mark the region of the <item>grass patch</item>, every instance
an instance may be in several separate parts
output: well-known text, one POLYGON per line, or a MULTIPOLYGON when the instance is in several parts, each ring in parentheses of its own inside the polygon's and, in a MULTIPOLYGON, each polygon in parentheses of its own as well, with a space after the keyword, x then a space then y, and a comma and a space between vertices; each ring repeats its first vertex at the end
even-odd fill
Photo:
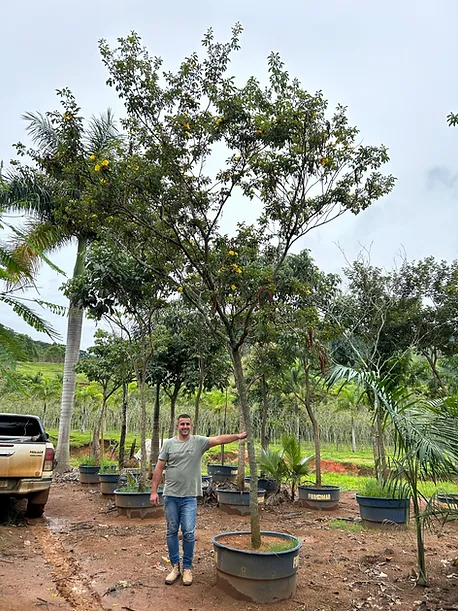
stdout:
POLYGON ((276 553, 280 552, 287 551, 296 547, 299 541, 296 539, 289 539, 280 541, 267 544, 268 550, 266 551, 276 553))
POLYGON ((363 524, 355 522, 350 522, 345 520, 339 519, 334 519, 329 522, 328 525, 331 529, 340 530, 344 530, 348 532, 357 533, 361 532, 363 529, 363 524))

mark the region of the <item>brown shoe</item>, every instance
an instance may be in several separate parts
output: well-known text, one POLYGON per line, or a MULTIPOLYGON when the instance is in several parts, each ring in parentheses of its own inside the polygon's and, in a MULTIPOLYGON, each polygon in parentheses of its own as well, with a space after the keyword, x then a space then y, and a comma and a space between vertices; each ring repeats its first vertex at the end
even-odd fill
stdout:
POLYGON ((182 581, 183 585, 188 586, 192 585, 193 579, 192 573, 191 569, 183 569, 182 577, 182 581))
POLYGON ((173 584, 180 576, 181 575, 180 566, 179 564, 175 564, 177 565, 172 565, 172 569, 165 579, 165 584, 169 585, 173 584))

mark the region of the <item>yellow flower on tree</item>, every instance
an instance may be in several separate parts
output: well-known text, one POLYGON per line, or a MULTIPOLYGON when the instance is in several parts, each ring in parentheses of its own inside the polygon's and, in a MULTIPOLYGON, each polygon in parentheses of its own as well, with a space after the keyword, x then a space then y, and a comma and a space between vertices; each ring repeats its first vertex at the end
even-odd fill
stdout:
POLYGON ((329 161, 329 160, 327 157, 320 160, 322 161, 320 162, 322 166, 325 166, 329 161))
POLYGON ((99 172, 101 170, 101 166, 100 164, 96 164, 94 169, 95 169, 96 172, 99 172))
POLYGON ((183 126, 184 126, 186 130, 190 130, 190 126, 189 123, 184 123, 183 126))
POLYGON ((183 290, 183 287, 181 286, 179 286, 177 290, 180 292, 184 291, 183 290))
POLYGON ((96 157, 95 158, 95 154, 91 154, 90 156, 90 160, 93 161, 94 161, 96 157))
POLYGON ((232 284, 231 287, 232 290, 236 290, 237 286, 236 288, 236 285, 232 284))
POLYGON ((106 159, 104 159, 101 163, 102 166, 107 167, 109 165, 109 161, 106 159))
POLYGON ((261 135, 262 134, 262 130, 258 129, 257 128, 256 133, 257 135, 261 135))
POLYGON ((231 256, 237 256, 238 253, 235 251, 231 249, 231 250, 228 251, 228 254, 231 256))
POLYGON ((220 123, 224 120, 223 119, 222 117, 218 117, 215 121, 217 125, 222 124, 220 123))

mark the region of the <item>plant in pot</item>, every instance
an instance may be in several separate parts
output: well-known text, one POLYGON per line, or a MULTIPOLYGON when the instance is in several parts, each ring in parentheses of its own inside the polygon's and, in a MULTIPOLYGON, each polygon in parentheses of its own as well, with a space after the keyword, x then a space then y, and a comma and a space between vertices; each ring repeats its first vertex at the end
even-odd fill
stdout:
POLYGON ((430 402, 415 396, 389 378, 383 378, 372 372, 358 371, 352 368, 337 366, 329 377, 331 383, 338 380, 357 381, 361 387, 377 396, 382 411, 384 428, 388 427, 394 439, 394 452, 389 461, 386 477, 386 486, 408 492, 412 502, 417 548, 417 584, 423 586, 428 585, 423 534, 425 526, 440 522, 438 518, 444 515, 444 510, 437 505, 437 495, 427 499, 420 489, 421 483, 432 480, 435 484, 452 480, 457 475, 458 451, 458 437, 456 433, 458 406, 456 399, 445 398, 430 402))
POLYGON ((269 57, 269 86, 261 86, 255 77, 242 86, 236 84, 230 71, 231 56, 239 47, 241 24, 234 25, 229 42, 217 43, 211 30, 203 38, 204 58, 194 53, 185 58, 176 74, 162 71, 161 60, 150 55, 135 32, 122 40, 114 50, 105 40, 100 43, 102 57, 109 74, 109 83, 118 90, 126 107, 129 138, 120 143, 116 172, 110 170, 110 195, 116 203, 115 216, 110 216, 110 232, 116 236, 116 248, 128 251, 166 278, 178 297, 198 310, 209 331, 225 341, 232 361, 239 405, 245 426, 252 483, 250 487, 250 532, 215 536, 217 576, 244 597, 268 603, 291 596, 294 590, 299 544, 296 538, 283 533, 263 535, 264 543, 272 538, 294 544, 291 550, 269 554, 267 565, 262 547, 257 485, 257 466, 253 430, 243 359, 247 344, 256 342, 256 331, 263 321, 273 326, 278 302, 279 276, 292 246, 314 227, 323 224, 347 211, 357 213, 393 188, 394 178, 380 174, 380 168, 388 159, 386 148, 362 145, 356 127, 350 126, 343 106, 330 113, 322 93, 312 95, 290 77, 276 53, 269 57), (240 219, 231 235, 221 229, 221 218, 237 198, 258 199, 261 208, 258 221, 240 219), (234 551, 234 536, 245 547, 235 551, 234 571, 228 572, 227 554, 234 551), (283 569, 272 569, 274 561, 284 559, 283 569), (242 566, 248 578, 241 578, 242 566))
POLYGON ((259 458, 259 465, 262 471, 269 474, 276 482, 280 490, 281 482, 288 482, 290 486, 290 499, 294 501, 297 488, 302 480, 310 473, 310 463, 316 457, 312 456, 304 457, 301 450, 300 443, 294 435, 283 435, 281 442, 281 450, 275 450, 270 449, 261 451, 259 458))
POLYGON ((100 468, 98 474, 99 481, 100 485, 100 490, 102 494, 108 495, 113 494, 118 485, 119 475, 120 475, 117 462, 102 459, 100 462, 100 468))
POLYGON ((285 381, 287 390, 292 393, 296 400, 304 405, 312 425, 315 454, 315 482, 307 485, 298 486, 300 501, 302 505, 311 509, 324 510, 333 510, 337 508, 340 500, 340 486, 326 485, 322 483, 321 456, 321 444, 319 426, 316 411, 312 404, 312 388, 313 382, 311 369, 312 363, 312 355, 316 356, 324 368, 326 358, 323 346, 316 340, 313 329, 308 329, 307 349, 303 350, 300 358, 293 364, 285 381))
POLYGON ((80 483, 93 485, 99 483, 98 474, 100 467, 99 462, 99 458, 95 456, 86 456, 79 459, 78 463, 79 473, 79 477, 80 483))
POLYGON ((161 517, 163 514, 162 486, 158 488, 159 500, 159 504, 155 506, 151 505, 150 500, 151 488, 150 484, 143 481, 141 474, 135 475, 128 472, 126 476, 127 481, 114 490, 115 502, 119 515, 123 515, 129 518, 148 518, 161 517))
POLYGON ((362 520, 365 525, 370 526, 393 526, 405 525, 408 523, 410 514, 410 497, 408 489, 404 486, 393 486, 386 482, 381 484, 374 478, 369 478, 356 495, 356 499, 358 503, 362 520))

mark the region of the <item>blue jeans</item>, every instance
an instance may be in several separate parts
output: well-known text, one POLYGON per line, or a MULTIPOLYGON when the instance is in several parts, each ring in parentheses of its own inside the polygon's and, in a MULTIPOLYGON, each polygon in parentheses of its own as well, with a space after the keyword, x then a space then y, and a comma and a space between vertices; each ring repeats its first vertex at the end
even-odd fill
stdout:
POLYGON ((197 507, 197 499, 194 497, 172 497, 164 496, 164 509, 166 521, 166 538, 170 562, 174 565, 180 562, 178 534, 179 527, 181 526, 182 536, 183 558, 183 569, 191 569, 193 560, 195 536, 194 533, 196 521, 197 507))

